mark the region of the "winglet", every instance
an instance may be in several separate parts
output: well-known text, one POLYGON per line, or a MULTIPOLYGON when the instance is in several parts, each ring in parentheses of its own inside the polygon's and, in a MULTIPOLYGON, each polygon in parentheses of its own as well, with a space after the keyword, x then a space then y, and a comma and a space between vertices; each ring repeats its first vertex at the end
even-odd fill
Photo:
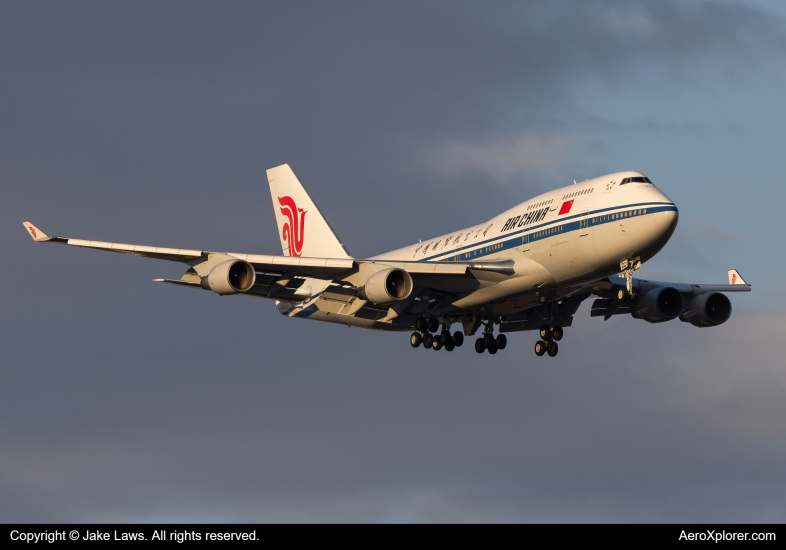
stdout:
POLYGON ((745 285, 747 284, 737 270, 733 269, 729 270, 728 269, 729 285, 745 285))
POLYGON ((43 242, 51 240, 51 237, 46 234, 34 225, 28 221, 23 222, 23 224, 26 229, 32 237, 36 242, 43 242))

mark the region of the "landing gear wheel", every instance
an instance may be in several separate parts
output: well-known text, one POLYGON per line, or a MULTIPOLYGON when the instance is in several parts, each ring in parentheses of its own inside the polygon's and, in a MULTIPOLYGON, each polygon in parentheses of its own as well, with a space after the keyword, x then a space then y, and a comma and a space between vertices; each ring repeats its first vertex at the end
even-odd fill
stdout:
POLYGON ((437 331, 439 327, 439 322, 437 318, 435 317, 431 317, 428 321, 428 331, 432 333, 433 333, 437 331))
POLYGON ((554 357, 557 355, 558 351, 558 344, 555 342, 550 342, 548 345, 548 354, 550 357, 554 357))
POLYGON ((543 340, 536 342, 535 347, 535 352, 537 356, 542 356, 546 353, 547 349, 547 345, 543 340))
POLYGON ((499 350, 504 350, 507 344, 507 339, 505 335, 501 334, 497 336, 496 341, 496 345, 499 350))
POLYGON ((547 341, 551 340, 552 336, 552 332, 548 325, 543 325, 540 329, 540 336, 543 341, 547 341))
POLYGON ((464 341, 464 336, 462 332, 458 331, 456 331, 453 335, 453 341, 456 347, 461 347, 464 341))
POLYGON ((427 332, 427 333, 423 334, 423 342, 424 348, 428 349, 432 348, 434 340, 434 336, 431 334, 427 332))
POLYGON ((440 334, 442 343, 446 348, 448 344, 454 345, 453 339, 448 331, 444 331, 440 334))
POLYGON ((410 338, 410 343, 413 348, 416 348, 420 346, 423 341, 423 339, 422 335, 418 332, 413 332, 410 338))
POLYGON ((497 350, 498 352, 498 347, 496 342, 493 338, 487 347, 487 351, 491 354, 496 354, 497 350))
POLYGON ((425 317, 421 316, 418 316, 416 320, 415 325, 416 330, 422 333, 423 333, 427 332, 428 328, 428 321, 425 317))
POLYGON ((628 299, 630 303, 636 303, 638 296, 637 292, 634 289, 630 294, 628 299))
POLYGON ((622 287, 617 290, 617 294, 616 294, 618 302, 625 302, 628 300, 629 296, 627 289, 623 287, 622 287))
POLYGON ((554 341, 558 341, 562 339, 564 334, 563 329, 561 326, 558 325, 553 328, 552 333, 552 337, 554 341))
POLYGON ((432 346, 434 350, 440 350, 443 346, 442 338, 438 335, 433 337, 433 342, 432 346))
POLYGON ((491 344, 494 340, 494 336, 490 333, 485 333, 483 336, 484 344, 487 349, 491 348, 491 344))
POLYGON ((481 354, 485 351, 486 347, 485 342, 483 338, 478 338, 475 343, 475 349, 477 353, 481 353, 481 354))
POLYGON ((445 350, 450 352, 451 350, 452 352, 455 347, 455 345, 452 340, 444 344, 444 348, 445 350))

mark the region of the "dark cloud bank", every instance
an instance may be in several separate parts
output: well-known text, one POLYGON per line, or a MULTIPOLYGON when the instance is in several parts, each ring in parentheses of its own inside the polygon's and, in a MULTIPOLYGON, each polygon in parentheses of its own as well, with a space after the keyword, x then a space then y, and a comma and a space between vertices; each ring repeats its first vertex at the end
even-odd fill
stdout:
MULTIPOLYGON (((279 250, 263 170, 284 162, 292 164, 348 246, 361 257, 488 217, 516 202, 591 169, 616 171, 589 137, 611 124, 582 107, 571 86, 601 82, 610 92, 627 78, 653 74, 689 82, 694 67, 715 67, 721 85, 725 67, 755 75, 759 64, 782 52, 785 37, 780 19, 747 7, 716 3, 491 3, 307 3, 71 3, 4 4, 0 18, 2 233, 5 284, 0 292, 3 383, 0 390, 0 520, 13 521, 782 521, 786 500, 782 304, 760 314, 745 297, 733 298, 735 314, 727 325, 710 330, 616 319, 603 323, 582 309, 557 359, 536 359, 533 334, 517 335, 503 354, 478 356, 466 347, 452 354, 410 349, 404 337, 281 318, 269 302, 153 285, 150 278, 180 276, 179 266, 144 259, 32 244, 19 223, 28 218, 54 234, 149 244, 267 253, 279 250), (520 163, 513 142, 550 152, 520 163)), ((651 93, 669 94, 666 82, 651 93)))

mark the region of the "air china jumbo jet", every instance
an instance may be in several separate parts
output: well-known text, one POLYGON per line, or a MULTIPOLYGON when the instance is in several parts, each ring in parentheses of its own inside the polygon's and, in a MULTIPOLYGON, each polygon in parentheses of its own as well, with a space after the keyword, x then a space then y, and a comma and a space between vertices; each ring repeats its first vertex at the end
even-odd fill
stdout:
POLYGON ((678 209, 645 175, 634 171, 614 173, 545 193, 519 205, 486 222, 367 259, 353 259, 288 165, 282 165, 267 171, 283 254, 277 256, 152 247, 48 236, 28 221, 23 224, 35 241, 59 243, 186 263, 190 267, 180 279, 155 279, 162 282, 213 291, 219 295, 246 295, 273 299, 280 314, 379 330, 411 331, 411 347, 451 351, 483 327, 482 335, 475 342, 476 352, 493 354, 507 346, 506 332, 540 330, 534 353, 556 357, 564 327, 570 326, 580 304, 594 294, 591 317, 627 314, 654 324, 675 319, 700 327, 713 327, 729 320, 732 305, 723 292, 751 291, 737 270, 729 270, 729 284, 692 284, 659 282, 633 278, 633 272, 663 248, 677 227, 678 209), (451 326, 459 324, 462 330, 451 333, 451 326), (494 326, 498 325, 500 334, 494 338, 494 326))

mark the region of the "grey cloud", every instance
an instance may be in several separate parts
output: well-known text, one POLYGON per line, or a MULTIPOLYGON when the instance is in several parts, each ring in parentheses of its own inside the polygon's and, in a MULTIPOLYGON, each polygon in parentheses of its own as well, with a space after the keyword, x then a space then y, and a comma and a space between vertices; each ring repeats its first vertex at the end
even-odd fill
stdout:
MULTIPOLYGON (((629 319, 591 320, 585 304, 556 360, 535 360, 532 334, 514 334, 507 353, 480 357, 467 347, 451 354, 409 349, 405 337, 281 318, 267 301, 228 297, 152 283, 150 278, 180 276, 181 265, 30 242, 19 222, 30 219, 52 234, 146 244, 267 253, 279 250, 263 169, 289 161, 353 253, 362 257, 487 218, 532 194, 620 160, 593 133, 611 126, 612 113, 590 113, 573 94, 589 82, 627 98, 624 83, 630 76, 685 75, 695 65, 746 65, 745 72, 782 50, 781 22, 753 9, 717 3, 495 3, 493 8, 472 3, 337 3, 237 4, 232 9, 208 3, 100 3, 6 4, 0 23, 4 100, 0 105, 0 177, 3 183, 0 223, 5 268, 0 293, 3 385, 0 394, 0 516, 14 521, 778 521, 784 510, 781 307, 768 317, 755 307, 776 288, 757 261, 753 296, 733 296, 735 313, 728 325, 707 331, 676 323, 653 326, 629 319), (515 156, 533 134, 564 146, 552 162, 528 163, 515 156), (487 157, 495 154, 508 166, 497 173, 487 157)), ((645 271, 676 279, 708 274, 709 254, 684 220, 672 243, 645 271)), ((681 137, 685 129, 662 124, 658 144, 681 137)), ((651 94, 669 96, 665 83, 651 94)))

